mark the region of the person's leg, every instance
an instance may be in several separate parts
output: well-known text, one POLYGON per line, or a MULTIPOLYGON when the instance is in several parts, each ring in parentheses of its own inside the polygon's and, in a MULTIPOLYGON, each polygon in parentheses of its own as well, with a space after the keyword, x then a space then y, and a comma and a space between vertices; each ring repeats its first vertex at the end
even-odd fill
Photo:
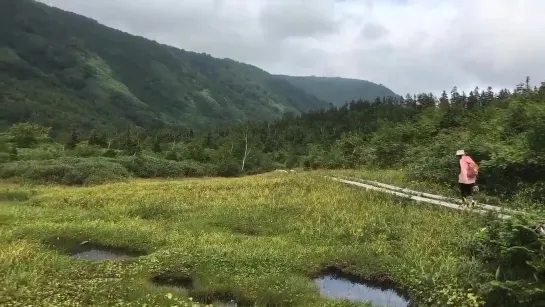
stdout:
POLYGON ((461 193, 462 199, 462 201, 465 206, 470 206, 468 205, 472 204, 472 185, 470 184, 460 184, 461 193))
POLYGON ((467 193, 468 205, 472 207, 475 205, 475 201, 473 195, 473 190, 474 184, 468 184, 467 187, 467 193))
POLYGON ((460 188, 460 192, 462 203, 463 206, 467 205, 467 200, 466 198, 467 194, 466 185, 462 183, 459 183, 460 188))

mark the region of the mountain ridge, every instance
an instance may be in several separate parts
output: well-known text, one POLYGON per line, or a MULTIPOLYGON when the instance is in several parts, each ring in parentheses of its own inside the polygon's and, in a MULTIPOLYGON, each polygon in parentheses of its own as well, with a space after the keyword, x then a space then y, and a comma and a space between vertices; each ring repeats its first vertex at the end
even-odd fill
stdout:
POLYGON ((205 53, 184 50, 100 24, 97 20, 31 0, 4 0, 0 5, 0 129, 4 129, 14 123, 29 121, 52 127, 56 130, 81 129, 120 130, 132 125, 146 128, 177 125, 199 130, 234 122, 279 119, 286 113, 301 113, 330 106, 327 101, 281 76, 271 74, 258 67, 231 59, 219 59, 205 53))
POLYGON ((278 74, 276 76, 283 78, 295 86, 304 90, 308 93, 312 94, 337 106, 343 105, 344 103, 360 99, 373 101, 378 97, 401 97, 386 86, 369 81, 360 79, 339 77, 311 76, 293 76, 278 74))

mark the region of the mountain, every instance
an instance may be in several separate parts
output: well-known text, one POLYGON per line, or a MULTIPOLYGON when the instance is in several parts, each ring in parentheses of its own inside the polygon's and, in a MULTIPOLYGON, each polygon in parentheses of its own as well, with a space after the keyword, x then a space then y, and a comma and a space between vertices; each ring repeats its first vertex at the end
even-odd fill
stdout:
POLYGON ((30 0, 1 0, 0 5, 0 130, 16 122, 33 121, 62 131, 74 127, 84 129, 119 130, 131 125, 154 127, 170 124, 186 126, 198 129, 235 121, 252 120, 272 120, 281 117, 284 112, 298 113, 317 108, 326 107, 327 103, 284 80, 253 66, 226 59, 218 59, 206 54, 185 51, 104 26, 92 19, 30 0))
POLYGON ((294 76, 278 75, 297 87, 303 89, 308 93, 316 96, 321 99, 329 102, 337 106, 342 105, 346 102, 360 99, 373 101, 378 97, 400 97, 395 93, 383 85, 363 80, 335 77, 298 76, 294 76))

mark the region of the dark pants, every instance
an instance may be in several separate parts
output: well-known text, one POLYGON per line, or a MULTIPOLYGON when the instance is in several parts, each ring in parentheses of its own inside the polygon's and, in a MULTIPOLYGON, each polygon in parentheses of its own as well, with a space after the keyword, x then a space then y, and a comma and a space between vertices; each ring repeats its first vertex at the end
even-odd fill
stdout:
POLYGON ((460 190, 462 198, 466 198, 472 196, 472 195, 474 184, 466 184, 460 183, 460 190))

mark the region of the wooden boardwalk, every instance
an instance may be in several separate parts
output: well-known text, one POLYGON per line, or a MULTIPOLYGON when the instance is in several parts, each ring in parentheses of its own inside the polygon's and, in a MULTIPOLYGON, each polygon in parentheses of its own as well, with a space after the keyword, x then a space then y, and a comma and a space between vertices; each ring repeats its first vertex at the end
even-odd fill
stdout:
POLYGON ((521 212, 485 204, 477 204, 474 209, 469 209, 461 205, 461 201, 456 199, 439 195, 427 193, 399 187, 375 181, 352 178, 347 178, 327 177, 333 180, 347 184, 364 188, 370 190, 378 191, 413 200, 417 202, 422 202, 445 207, 457 210, 464 210, 482 214, 487 214, 491 211, 497 213, 500 218, 505 219, 510 218, 512 216, 504 213, 515 214, 525 214, 521 212))

